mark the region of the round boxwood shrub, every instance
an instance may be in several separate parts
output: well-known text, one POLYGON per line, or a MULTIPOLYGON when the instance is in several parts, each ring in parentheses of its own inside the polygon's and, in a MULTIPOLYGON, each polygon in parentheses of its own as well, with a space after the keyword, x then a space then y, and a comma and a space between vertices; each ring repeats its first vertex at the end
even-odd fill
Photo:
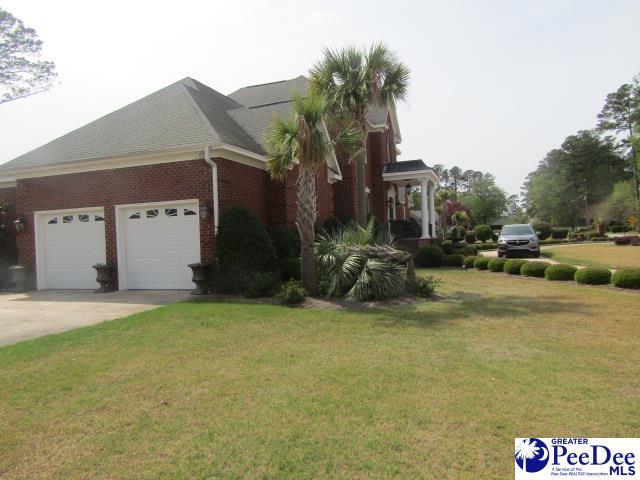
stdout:
POLYGON ((474 255, 476 255, 478 250, 476 246, 471 244, 466 244, 468 245, 464 245, 463 249, 465 256, 474 255))
POLYGON ((576 272, 577 268, 572 265, 562 264, 555 264, 550 266, 544 271, 544 276, 547 280, 556 281, 568 281, 573 280, 576 272))
POLYGON ((447 255, 452 253, 453 251, 453 241, 451 240, 443 240, 440 246, 445 254, 447 255))
POLYGON ((546 269, 548 268, 550 264, 546 262, 539 262, 534 261, 530 262, 526 262, 521 269, 521 274, 530 277, 534 277, 543 278, 545 274, 546 269))
POLYGON ((547 222, 537 222, 532 225, 534 229, 534 231, 539 232, 538 238, 541 240, 544 240, 548 238, 552 235, 552 226, 547 222))
POLYGON ((588 268, 578 269, 575 273, 574 278, 577 283, 595 285, 606 285, 611 283, 611 271, 608 269, 600 267, 586 267, 588 268))
POLYGON ((491 258, 487 257, 476 257, 475 261, 474 262, 474 267, 479 270, 486 270, 488 269, 488 265, 491 260, 491 258))
POLYGON ((471 269, 469 268, 474 268, 474 263, 477 257, 474 255, 469 255, 471 256, 466 256, 463 261, 463 264, 464 268, 471 269))
MULTIPOLYGON (((244 293, 251 278, 258 272, 273 274, 277 273, 279 269, 277 257, 272 239, 265 228, 249 210, 243 207, 232 207, 225 211, 221 216, 215 244, 214 285, 215 290, 222 293, 244 293)), ((260 282, 256 280, 253 286, 257 290, 260 282)))
POLYGON ((463 265, 464 260, 464 256, 460 254, 454 254, 450 255, 446 255, 444 261, 445 265, 452 267, 462 267, 463 265))
POLYGON ((489 261, 488 265, 488 269, 493 272, 502 272, 504 268, 504 265, 506 261, 506 259, 502 258, 493 258, 489 261))
POLYGON ((522 266, 527 262, 521 259, 510 259, 505 262, 503 270, 505 272, 512 275, 520 275, 522 266))
POLYGON ((622 269, 617 271, 613 274, 612 281, 613 285, 619 288, 632 289, 640 289, 640 268, 636 268, 632 269, 622 269))
POLYGON ((492 234, 491 227, 488 225, 477 225, 475 228, 475 234, 477 239, 483 242, 485 242, 491 238, 492 234))
POLYGON ((416 266, 420 267, 429 268, 438 267, 442 266, 444 259, 444 254, 442 250, 439 246, 433 244, 429 244, 421 247, 418 249, 415 258, 415 262, 416 266))

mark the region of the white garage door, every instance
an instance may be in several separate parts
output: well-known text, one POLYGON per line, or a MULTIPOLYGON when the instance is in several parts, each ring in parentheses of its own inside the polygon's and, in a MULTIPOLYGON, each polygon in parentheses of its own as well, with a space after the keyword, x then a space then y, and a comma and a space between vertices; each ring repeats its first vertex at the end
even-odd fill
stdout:
POLYGON ((126 259, 126 289, 192 289, 194 285, 191 280, 191 270, 186 265, 200 261, 200 243, 198 205, 194 204, 169 204, 156 206, 132 207, 124 209, 124 218, 121 224, 124 228, 124 247, 126 259))
POLYGON ((96 280, 96 271, 91 267, 97 263, 105 263, 106 259, 105 244, 105 227, 104 214, 102 210, 90 211, 69 212, 44 215, 42 243, 43 249, 43 260, 40 264, 44 269, 46 288, 51 289, 94 289, 98 287, 96 280))

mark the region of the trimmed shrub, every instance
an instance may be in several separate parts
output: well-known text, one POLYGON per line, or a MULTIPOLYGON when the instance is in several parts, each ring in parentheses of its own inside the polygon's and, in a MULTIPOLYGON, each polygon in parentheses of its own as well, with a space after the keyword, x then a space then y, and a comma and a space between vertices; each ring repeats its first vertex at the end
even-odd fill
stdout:
POLYGON ((416 282, 415 293, 418 296, 427 298, 432 296, 434 294, 436 287, 440 284, 439 280, 430 275, 426 275, 425 277, 418 278, 416 282))
POLYGON ((463 247, 464 255, 467 256, 472 255, 476 255, 478 250, 476 246, 472 244, 468 244, 464 246, 463 247))
POLYGON ((248 281, 244 292, 245 296, 249 298, 268 297, 273 296, 278 289, 279 282, 275 274, 270 272, 258 272, 253 274, 248 281))
POLYGON ((249 210, 243 207, 232 207, 225 211, 221 216, 215 244, 215 259, 213 276, 214 280, 214 290, 223 293, 241 293, 245 292, 252 277, 259 272, 276 275, 279 270, 277 256, 272 239, 265 228, 249 210))
POLYGON ((492 271, 493 272, 502 272, 504 268, 504 265, 506 261, 506 259, 502 258, 493 258, 489 261, 488 266, 488 270, 492 271))
POLYGON ((300 253, 300 239, 297 231, 291 228, 283 226, 278 226, 270 229, 269 233, 272 239, 275 250, 278 258, 282 259, 290 257, 299 257, 300 253))
POLYGON ((463 264, 464 268, 471 269, 469 268, 474 268, 474 263, 477 257, 473 255, 469 256, 466 256, 463 261, 463 264))
POLYGON ((301 283, 297 280, 291 279, 283 284, 280 289, 278 296, 284 303, 289 304, 298 304, 302 302, 308 293, 301 283))
POLYGON ((604 236, 594 236, 589 238, 589 240, 593 242, 598 242, 607 241, 609 240, 608 237, 604 236))
POLYGON ((279 263, 281 275, 281 279, 285 282, 292 279, 300 280, 300 276, 301 272, 300 267, 300 261, 299 257, 288 257, 280 259, 279 263))
POLYGON ((552 281, 568 281, 573 280, 577 269, 575 266, 564 264, 552 264, 545 270, 544 275, 545 279, 552 281))
POLYGON ((459 254, 453 254, 451 255, 446 255, 444 259, 445 266, 446 265, 452 267, 462 267, 463 265, 464 260, 464 256, 459 254))
POLYGON ((613 233, 624 233, 628 231, 629 231, 629 227, 627 225, 621 224, 614 224, 610 226, 608 230, 613 233))
POLYGON ((476 240, 476 236, 475 231, 471 230, 470 231, 466 231, 465 234, 464 238, 467 243, 469 244, 473 244, 476 240))
POLYGON ((640 268, 633 269, 622 269, 617 271, 613 274, 612 281, 613 285, 619 288, 632 289, 640 289, 640 268))
POLYGON ((417 251, 415 258, 415 265, 419 267, 430 268, 438 267, 442 266, 444 259, 444 254, 441 248, 434 244, 430 244, 419 248, 417 251))
POLYGON ((497 249, 498 244, 494 242, 487 242, 480 244, 476 245, 476 247, 478 251, 483 250, 492 250, 497 249))
POLYGON ((563 240, 567 238, 570 231, 570 228, 566 227, 553 227, 551 233, 551 238, 554 239, 561 239, 563 240))
POLYGON ((451 240, 446 240, 442 241, 441 246, 442 249, 445 254, 451 254, 453 251, 453 241, 451 240))
POLYGON ((541 233, 537 236, 540 240, 544 240, 552 236, 552 229, 551 225, 547 222, 537 222, 532 225, 534 230, 541 233))
POLYGON ((479 270, 486 270, 488 269, 488 265, 491 260, 491 258, 487 257, 476 257, 475 261, 474 262, 474 267, 479 270))
POLYGON ((452 252, 453 255, 458 255, 467 256, 467 254, 464 248, 460 247, 456 248, 454 248, 452 252))
POLYGON ((509 274, 514 275, 520 275, 522 266, 527 262, 521 259, 509 259, 504 263, 503 271, 509 274))
POLYGON ((550 264, 546 262, 539 262, 534 261, 530 262, 526 262, 521 269, 521 274, 530 277, 534 277, 543 278, 545 274, 546 269, 548 268, 550 264))
POLYGON ((477 239, 483 243, 490 239, 492 235, 491 227, 488 225, 477 225, 475 228, 475 234, 477 239))
POLYGON ((614 243, 617 245, 631 245, 634 240, 640 237, 638 237, 634 235, 629 235, 625 236, 619 236, 614 238, 614 243))
POLYGON ((602 267, 587 267, 582 269, 578 269, 575 273, 574 278, 575 281, 582 284, 597 285, 606 285, 611 283, 612 274, 610 270, 602 267))

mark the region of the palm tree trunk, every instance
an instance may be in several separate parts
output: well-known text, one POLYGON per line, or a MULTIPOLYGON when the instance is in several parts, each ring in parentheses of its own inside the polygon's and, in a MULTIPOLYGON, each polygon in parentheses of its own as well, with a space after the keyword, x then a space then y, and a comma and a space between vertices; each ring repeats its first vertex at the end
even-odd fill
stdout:
POLYGON ((306 169, 301 171, 298 180, 297 201, 297 225, 301 243, 301 280, 303 285, 310 295, 317 295, 318 291, 314 257, 314 244, 315 234, 314 229, 317 217, 317 202, 315 176, 315 171, 312 169, 306 169))
POLYGON ((363 137, 362 144, 362 149, 356 160, 355 178, 356 200, 356 220, 359 226, 366 227, 367 223, 367 203, 365 187, 366 189, 366 171, 367 149, 367 131, 364 127, 362 133, 363 137))

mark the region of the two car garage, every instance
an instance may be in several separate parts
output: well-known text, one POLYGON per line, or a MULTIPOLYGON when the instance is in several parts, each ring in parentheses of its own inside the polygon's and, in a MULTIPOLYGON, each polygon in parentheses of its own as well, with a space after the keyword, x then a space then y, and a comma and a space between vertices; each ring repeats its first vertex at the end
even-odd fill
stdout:
MULTIPOLYGON (((191 272, 187 265, 200 261, 199 205, 197 201, 180 201, 155 204, 125 205, 115 207, 115 223, 118 278, 120 289, 192 289, 191 272)), ((105 220, 104 208, 88 208, 83 209, 48 212, 35 213, 37 279, 38 289, 93 289, 97 287, 94 264, 107 262, 107 232, 110 227, 105 220)))

